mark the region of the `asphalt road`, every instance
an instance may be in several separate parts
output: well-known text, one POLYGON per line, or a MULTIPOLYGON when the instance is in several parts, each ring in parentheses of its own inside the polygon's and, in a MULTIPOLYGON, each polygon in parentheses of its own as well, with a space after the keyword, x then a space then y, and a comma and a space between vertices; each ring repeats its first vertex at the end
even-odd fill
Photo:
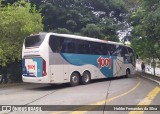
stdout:
MULTIPOLYGON (((160 89, 159 85, 153 82, 135 75, 128 78, 108 79, 92 81, 89 85, 82 85, 74 87, 70 87, 68 84, 56 85, 53 86, 41 84, 34 84, 26 83, 15 85, 11 85, 4 87, 0 87, 0 105, 21 105, 26 106, 35 105, 54 105, 58 111, 53 111, 53 110, 53 106, 47 109, 52 111, 36 112, 18 111, 14 110, 8 114, 38 114, 36 113, 45 114, 58 114, 62 113, 81 114, 87 113, 88 114, 130 114, 138 114, 136 113, 143 114, 159 114, 160 111, 156 111, 155 107, 149 109, 149 110, 153 109, 155 111, 134 111, 129 109, 124 111, 120 111, 119 104, 121 107, 121 109, 126 108, 126 106, 135 105, 133 106, 139 105, 160 105, 160 89), (70 111, 65 111, 66 107, 70 111), (112 111, 107 111, 111 108, 112 111), (94 106, 88 106, 90 105, 96 105, 94 106)), ((20 108, 16 110, 21 110, 20 108)), ((2 113, 4 112, 0 112, 0 114, 2 113)))

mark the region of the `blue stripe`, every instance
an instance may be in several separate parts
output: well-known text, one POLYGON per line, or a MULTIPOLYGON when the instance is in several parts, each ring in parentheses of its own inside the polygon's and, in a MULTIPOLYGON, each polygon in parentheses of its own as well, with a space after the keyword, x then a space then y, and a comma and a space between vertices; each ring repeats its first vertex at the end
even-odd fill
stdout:
POLYGON ((95 55, 81 54, 73 54, 61 53, 61 56, 69 63, 76 66, 81 66, 89 64, 89 65, 93 65, 100 69, 100 70, 104 76, 109 77, 113 77, 113 61, 118 57, 112 56, 95 55), (112 62, 111 63, 111 68, 105 67, 99 68, 99 64, 98 64, 97 60, 99 57, 106 58, 111 58, 112 62))

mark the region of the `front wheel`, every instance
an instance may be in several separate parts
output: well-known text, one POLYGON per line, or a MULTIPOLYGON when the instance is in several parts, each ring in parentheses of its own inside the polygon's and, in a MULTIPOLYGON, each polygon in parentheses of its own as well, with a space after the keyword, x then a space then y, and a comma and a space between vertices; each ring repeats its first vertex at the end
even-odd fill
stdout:
POLYGON ((79 77, 78 73, 72 73, 71 77, 70 78, 70 84, 72 87, 75 86, 79 85, 79 77))
POLYGON ((128 78, 130 74, 130 70, 128 69, 127 68, 125 77, 128 78))
POLYGON ((91 77, 89 72, 84 72, 81 78, 81 83, 85 85, 89 83, 90 83, 91 77))

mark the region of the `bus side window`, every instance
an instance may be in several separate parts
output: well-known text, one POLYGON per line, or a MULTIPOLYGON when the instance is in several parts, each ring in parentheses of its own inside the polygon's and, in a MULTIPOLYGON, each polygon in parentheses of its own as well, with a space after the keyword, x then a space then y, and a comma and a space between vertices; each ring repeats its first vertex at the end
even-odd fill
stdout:
POLYGON ((115 56, 122 57, 123 52, 122 54, 123 48, 123 46, 119 45, 114 45, 117 47, 113 50, 113 54, 112 52, 113 56, 115 56))
POLYGON ((103 42, 100 46, 100 55, 107 55, 106 44, 103 44, 103 42))
POLYGON ((66 51, 66 49, 67 45, 66 47, 67 43, 66 45, 65 40, 62 45, 61 53, 65 53, 66 51))
POLYGON ((55 36, 51 35, 49 41, 49 45, 50 47, 53 52, 57 53, 61 52, 62 46, 62 44, 64 40, 64 38, 62 37, 55 36))
POLYGON ((90 54, 90 43, 87 41, 79 41, 77 45, 78 45, 78 53, 81 54, 90 54))
POLYGON ((68 52, 66 53, 75 53, 75 46, 74 42, 69 42, 67 45, 68 52))
POLYGON ((98 55, 102 55, 102 51, 104 50, 101 50, 101 46, 100 43, 92 42, 91 43, 91 54, 98 55))
POLYGON ((99 51, 98 52, 99 55, 109 55, 109 51, 108 44, 100 43, 98 47, 99 51))
POLYGON ((129 63, 130 62, 130 58, 128 52, 127 47, 124 47, 123 45, 122 50, 122 54, 121 54, 124 60, 124 63, 129 63))
POLYGON ((83 50, 80 48, 82 48, 82 44, 78 43, 77 49, 77 53, 80 54, 82 54, 83 50))
POLYGON ((112 56, 111 55, 111 44, 105 44, 104 47, 104 55, 112 56))
POLYGON ((64 43, 63 41, 61 53, 75 53, 75 45, 73 39, 65 38, 64 43))
POLYGON ((132 49, 128 47, 127 48, 130 59, 130 63, 131 63, 135 65, 134 61, 135 61, 134 53, 132 49))
POLYGON ((110 53, 112 56, 116 56, 116 51, 115 53, 116 49, 116 45, 112 44, 110 44, 110 53))

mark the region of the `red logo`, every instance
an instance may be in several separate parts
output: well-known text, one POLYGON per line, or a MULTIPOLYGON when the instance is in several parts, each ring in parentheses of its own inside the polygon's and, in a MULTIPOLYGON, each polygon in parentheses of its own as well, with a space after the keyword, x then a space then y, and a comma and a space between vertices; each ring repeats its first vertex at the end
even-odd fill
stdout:
POLYGON ((110 70, 111 66, 111 62, 112 64, 111 58, 104 58, 100 56, 97 60, 98 64, 98 68, 102 69, 100 68, 104 67, 108 67, 110 70))
POLYGON ((35 70, 35 65, 28 65, 28 70, 32 69, 35 70))

